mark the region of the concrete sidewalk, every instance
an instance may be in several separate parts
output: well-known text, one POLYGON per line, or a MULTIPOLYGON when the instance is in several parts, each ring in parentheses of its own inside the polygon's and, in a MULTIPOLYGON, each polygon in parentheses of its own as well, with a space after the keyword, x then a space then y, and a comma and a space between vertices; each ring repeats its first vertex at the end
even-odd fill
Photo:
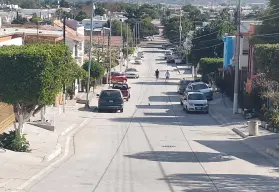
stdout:
MULTIPOLYGON (((72 132, 78 129, 90 121, 84 116, 92 117, 92 113, 88 113, 88 110, 84 110, 84 104, 75 104, 76 100, 67 101, 65 113, 62 112, 62 106, 56 107, 47 107, 46 112, 46 120, 54 124, 56 130, 52 131, 49 131, 27 123, 24 126, 24 132, 30 144, 32 151, 29 153, 24 153, 9 151, 0 151, 0 191, 12 191, 48 165, 53 162, 53 160, 64 152, 66 140, 70 137, 72 132)), ((95 89, 94 93, 90 93, 90 105, 92 111, 97 105, 97 100, 95 96, 98 93, 104 88, 100 86, 95 89)), ((31 120, 36 121, 40 116, 40 112, 31 120)), ((79 97, 85 97, 86 93, 80 93, 79 97)), ((6 131, 14 129, 12 127, 6 131)))
POLYGON ((279 156, 279 152, 276 146, 279 141, 279 134, 274 133, 264 129, 259 126, 259 136, 249 136, 248 129, 247 120, 245 120, 242 114, 232 114, 233 108, 233 103, 228 97, 222 98, 219 93, 216 93, 213 101, 210 102, 210 114, 217 122, 221 124, 221 126, 229 128, 237 134, 243 138, 243 142, 249 146, 256 150, 260 153, 270 158, 272 156, 277 158, 275 159, 272 158, 275 163, 279 165, 279 156))

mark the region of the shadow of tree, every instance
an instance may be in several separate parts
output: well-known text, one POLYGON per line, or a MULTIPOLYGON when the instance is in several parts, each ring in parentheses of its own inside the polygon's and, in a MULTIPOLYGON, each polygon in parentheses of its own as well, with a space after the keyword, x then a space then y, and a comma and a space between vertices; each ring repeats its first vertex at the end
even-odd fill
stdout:
MULTIPOLYGON (((144 152, 138 153, 131 155, 125 155, 125 157, 139 159, 152 161, 167 162, 197 162, 197 158, 193 152, 173 151, 148 151, 144 152)), ((200 163, 201 162, 220 162, 232 160, 232 158, 230 157, 225 156, 220 153, 197 152, 194 152, 198 155, 200 163)))
POLYGON ((268 161, 266 157, 261 154, 260 154, 253 150, 242 142, 238 140, 195 140, 195 142, 200 143, 200 144, 219 152, 222 153, 238 158, 256 165, 258 166, 273 167, 274 165, 270 162, 268 161))
MULTIPOLYGON (((136 82, 135 84, 150 85, 177 85, 177 83, 176 82, 164 81, 155 81, 151 82, 136 82)), ((164 78, 159 78, 162 79, 164 78)))
POLYGON ((271 177, 259 175, 237 174, 178 174, 172 174, 158 180, 163 180, 169 182, 170 184, 182 187, 185 187, 184 192, 208 192, 217 191, 210 179, 209 181, 208 175, 212 179, 219 191, 234 192, 248 192, 246 191, 261 192, 265 191, 272 192, 279 192, 279 185, 278 178, 271 177))

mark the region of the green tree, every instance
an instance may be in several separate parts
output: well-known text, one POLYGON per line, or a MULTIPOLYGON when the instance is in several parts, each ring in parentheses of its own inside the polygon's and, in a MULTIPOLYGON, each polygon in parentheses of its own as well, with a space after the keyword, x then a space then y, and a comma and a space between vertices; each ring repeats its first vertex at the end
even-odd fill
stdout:
MULTIPOLYGON (((90 72, 90 76, 92 79, 92 80, 101 78, 104 74, 104 68, 100 63, 96 61, 92 61, 91 64, 90 72)), ((87 61, 83 64, 82 68, 87 71, 88 69, 89 61, 87 61)))
MULTIPOLYGON (((179 31, 180 21, 179 17, 174 17, 166 21, 166 24, 165 24, 163 33, 165 37, 169 39, 170 41, 171 42, 175 44, 179 44, 180 39, 180 35, 179 31)), ((192 23, 185 17, 182 17, 182 23, 181 21, 182 31, 182 41, 184 41, 188 35, 189 32, 192 27, 192 23)))
MULTIPOLYGON (((128 39, 129 43, 132 39, 131 40, 132 34, 132 32, 130 27, 127 23, 123 22, 122 23, 122 29, 123 41, 126 42, 127 42, 127 33, 128 33, 129 41, 128 39), (127 30, 127 24, 128 26, 128 32, 127 30)), ((112 24, 111 29, 112 27, 112 36, 120 36, 121 34, 121 22, 117 20, 113 20, 111 23, 112 24)), ((104 27, 108 27, 109 28, 110 26, 110 21, 108 21, 107 24, 104 25, 104 27)))
POLYGON ((262 73, 265 73, 268 78, 275 81, 279 82, 279 69, 278 65, 279 61, 279 44, 261 44, 255 46, 254 55, 254 60, 255 70, 262 73))
POLYGON ((33 23, 37 23, 43 20, 41 18, 36 16, 31 16, 33 17, 29 19, 29 22, 33 23))
POLYGON ((20 0, 18 4, 19 6, 20 7, 26 9, 34 9, 39 8, 40 3, 39 0, 20 0))
POLYGON ((233 35, 235 32, 235 25, 233 25, 232 21, 225 15, 227 14, 222 14, 224 15, 218 17, 215 21, 213 21, 208 25, 203 28, 196 30, 193 36, 192 41, 191 54, 192 64, 195 65, 199 62, 201 58, 222 58, 223 56, 223 42, 220 37, 226 33, 229 35, 233 35))
POLYGON ((60 7, 67 8, 71 7, 70 6, 69 2, 68 2, 65 0, 60 0, 60 7))
POLYGON ((10 104, 14 106, 15 115, 19 123, 17 128, 17 132, 22 133, 23 123, 30 118, 30 116, 39 110, 45 105, 53 104, 55 100, 56 95, 61 91, 62 85, 72 81, 79 75, 76 71, 78 69, 77 65, 73 59, 70 52, 67 47, 61 44, 37 44, 35 45, 27 45, 23 47, 21 46, 9 46, 1 48, 0 53, 0 64, 1 68, 0 73, 0 79, 2 83, 0 85, 1 101, 10 104))
POLYGON ((197 9, 197 7, 190 4, 188 4, 184 6, 183 5, 182 10, 185 12, 190 12, 197 9))
POLYGON ((75 20, 79 21, 83 21, 81 20, 88 18, 87 14, 83 11, 79 11, 75 18, 75 20))
POLYGON ((145 36, 150 36, 159 34, 159 32, 158 27, 157 27, 153 24, 150 22, 144 20, 140 22, 140 38, 147 37, 145 36))
POLYGON ((19 15, 17 15, 19 16, 10 23, 13 24, 24 24, 28 22, 27 19, 19 15))
MULTIPOLYGON (((256 34, 269 34, 278 33, 279 23, 279 17, 275 15, 278 11, 279 1, 274 0, 270 0, 269 4, 269 8, 264 11, 263 16, 259 18, 259 20, 263 20, 262 25, 258 26, 256 29, 256 34)), ((252 42, 257 44, 260 43, 279 43, 279 36, 277 35, 264 35, 262 36, 255 36, 252 38, 252 42)))
POLYGON ((138 9, 139 14, 140 13, 142 18, 143 18, 147 16, 152 18, 153 19, 159 18, 159 13, 158 9, 159 10, 156 6, 149 4, 145 4, 141 5, 138 9))
POLYGON ((106 10, 102 7, 97 7, 95 10, 95 15, 98 15, 103 16, 106 12, 106 10))

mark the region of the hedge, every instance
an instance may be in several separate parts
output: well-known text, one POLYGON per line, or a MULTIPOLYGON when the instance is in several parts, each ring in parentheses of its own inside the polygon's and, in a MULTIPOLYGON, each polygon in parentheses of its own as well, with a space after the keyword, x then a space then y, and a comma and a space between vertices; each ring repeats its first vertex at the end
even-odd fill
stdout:
POLYGON ((265 73, 269 78, 275 80, 279 81, 279 64, 278 66, 279 60, 279 44, 259 44, 261 45, 256 45, 254 51, 254 66, 256 71, 265 73))
POLYGON ((214 72, 216 72, 219 68, 223 68, 223 58, 201 58, 199 62, 199 73, 204 75, 214 72))

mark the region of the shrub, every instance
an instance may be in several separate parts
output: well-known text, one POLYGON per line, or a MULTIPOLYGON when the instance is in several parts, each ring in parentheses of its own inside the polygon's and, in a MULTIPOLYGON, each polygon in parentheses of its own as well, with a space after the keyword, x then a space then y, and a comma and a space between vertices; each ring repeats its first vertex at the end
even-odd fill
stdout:
POLYGON ((219 68, 223 68, 223 58, 201 58, 199 64, 200 68, 199 66, 199 73, 203 75, 208 74, 213 72, 217 72, 219 68))
POLYGON ((254 51, 254 62, 255 68, 261 72, 264 72, 269 79, 279 81, 279 72, 278 68, 279 56, 279 44, 262 44, 260 45, 256 45, 254 51))
POLYGON ((24 133, 22 136, 21 134, 14 130, 8 133, 4 133, 1 135, 0 136, 0 140, 3 145, 4 148, 10 150, 18 152, 29 152, 31 151, 29 142, 27 140, 24 133))

